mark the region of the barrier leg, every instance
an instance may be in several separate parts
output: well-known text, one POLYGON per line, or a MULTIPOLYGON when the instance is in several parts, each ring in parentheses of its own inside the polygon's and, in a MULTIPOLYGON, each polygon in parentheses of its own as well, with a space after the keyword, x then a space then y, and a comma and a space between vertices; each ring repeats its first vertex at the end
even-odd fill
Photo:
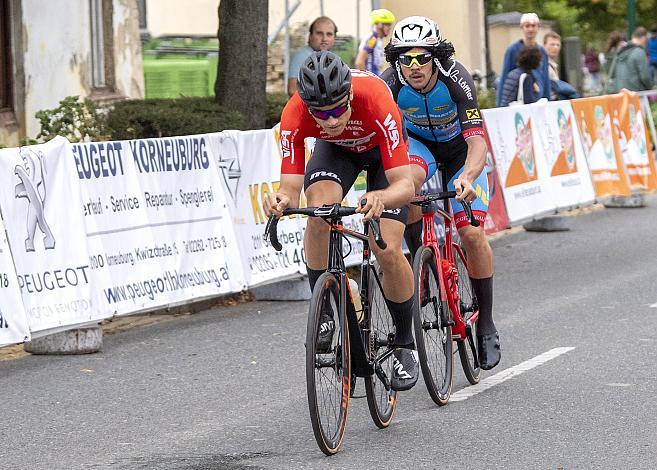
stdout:
POLYGON ((602 204, 607 208, 638 208, 645 207, 645 199, 643 194, 633 194, 629 197, 621 196, 613 196, 602 204))
POLYGON ((70 355, 81 354, 88 354, 98 352, 102 347, 102 328, 99 326, 68 330, 60 332, 34 339, 24 344, 25 351, 34 354, 70 355))
POLYGON ((307 276, 300 279, 283 281, 249 289, 256 298, 256 300, 276 300, 281 301, 304 300, 309 300, 312 295, 309 286, 307 276))
POLYGON ((527 231, 534 232, 543 232, 566 231, 570 230, 566 222, 566 217, 558 215, 553 215, 533 220, 523 224, 523 228, 527 231))

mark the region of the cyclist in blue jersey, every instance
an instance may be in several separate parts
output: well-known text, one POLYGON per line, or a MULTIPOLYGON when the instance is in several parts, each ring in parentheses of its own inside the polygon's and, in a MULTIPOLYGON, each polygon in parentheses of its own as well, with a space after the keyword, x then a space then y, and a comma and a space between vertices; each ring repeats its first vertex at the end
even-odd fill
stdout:
MULTIPOLYGON (((492 317, 493 283, 493 256, 483 228, 488 205, 488 192, 487 177, 484 170, 487 148, 481 115, 477 101, 475 85, 470 74, 463 65, 453 58, 454 50, 452 44, 444 40, 436 23, 426 17, 412 16, 402 20, 395 26, 391 40, 385 50, 387 60, 392 66, 381 75, 390 88, 403 115, 410 139, 410 157, 416 191, 435 173, 437 161, 443 164, 449 181, 447 190, 456 190, 457 198, 451 201, 458 233, 468 256, 468 271, 480 310, 477 328, 477 336, 481 367, 487 370, 496 366, 500 359, 499 336, 492 317), (470 202, 475 216, 481 223, 480 227, 470 226, 460 202, 464 200, 470 202)), ((410 213, 405 238, 413 255, 421 243, 421 215, 417 210, 410 213)))

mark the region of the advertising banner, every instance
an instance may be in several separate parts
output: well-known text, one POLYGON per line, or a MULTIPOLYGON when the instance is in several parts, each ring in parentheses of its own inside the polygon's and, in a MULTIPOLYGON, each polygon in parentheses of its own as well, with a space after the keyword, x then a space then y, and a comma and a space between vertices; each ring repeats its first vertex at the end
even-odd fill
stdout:
POLYGON ((611 196, 629 196, 630 192, 623 166, 622 157, 615 147, 615 131, 612 126, 612 119, 609 107, 609 100, 605 97, 592 97, 572 100, 571 104, 578 124, 583 145, 595 191, 596 196, 600 197, 611 196))
POLYGON ((11 344, 30 340, 30 334, 13 262, 5 232, 5 227, 0 217, 0 347, 11 344))
POLYGON ((17 279, 29 324, 32 332, 81 323, 102 318, 101 311, 92 304, 90 283, 91 275, 79 187, 76 176, 75 162, 67 156, 68 140, 58 137, 45 144, 0 150, 0 205, 16 270, 17 279))
POLYGON ((488 195, 489 200, 487 216, 484 224, 485 232, 491 234, 506 229, 509 225, 509 218, 507 213, 503 194, 500 179, 498 175, 497 167, 493 150, 487 130, 486 129, 487 153, 486 165, 484 170, 487 174, 488 188, 489 188, 488 195))
POLYGON ((550 198, 557 208, 563 208, 592 202, 595 196, 592 183, 579 133, 577 129, 571 105, 568 101, 551 102, 539 103, 532 105, 532 114, 537 127, 541 131, 535 133, 542 148, 542 154, 546 160, 549 173, 549 180, 547 184, 550 198))
POLYGON ((549 172, 540 141, 537 135, 539 131, 534 123, 531 109, 533 105, 526 105, 482 110, 500 179, 510 223, 517 223, 528 218, 555 210, 556 207, 547 193, 547 180, 549 172))
POLYGON ((69 147, 82 194, 85 230, 90 250, 89 262, 93 281, 94 301, 106 315, 123 314, 206 296, 238 291, 246 287, 222 184, 205 135, 113 142, 74 144, 69 147))
POLYGON ((650 191, 657 189, 657 180, 653 154, 649 144, 649 140, 639 96, 625 90, 623 93, 608 97, 613 116, 612 120, 617 138, 617 148, 623 159, 625 172, 631 189, 636 189, 650 191))
POLYGON ((227 201, 229 216, 237 236, 239 252, 247 285, 253 286, 296 275, 305 274, 305 255, 303 245, 303 235, 306 222, 300 223, 300 217, 285 217, 280 220, 278 226, 279 240, 283 246, 282 252, 276 252, 264 236, 267 219, 263 209, 262 201, 267 194, 277 190, 280 184, 280 161, 278 147, 273 130, 248 131, 227 131, 207 135, 215 160, 222 186, 228 196, 227 201))

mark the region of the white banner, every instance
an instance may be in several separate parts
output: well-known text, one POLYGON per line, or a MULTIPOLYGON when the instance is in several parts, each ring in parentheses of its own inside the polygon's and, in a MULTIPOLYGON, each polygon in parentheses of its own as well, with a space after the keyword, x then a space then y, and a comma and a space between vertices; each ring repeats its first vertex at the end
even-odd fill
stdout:
POLYGON ((59 136, 46 144, 0 150, 0 204, 16 269, 17 278, 29 324, 32 332, 82 323, 101 318, 99 310, 92 305, 90 284, 91 276, 84 223, 80 210, 82 206, 74 161, 67 157, 68 142, 59 136))
POLYGON ((550 199, 557 208, 565 208, 592 202, 595 197, 594 191, 584 151, 572 108, 569 101, 548 102, 531 105, 532 116, 538 130, 535 134, 542 149, 541 155, 546 159, 549 178, 547 185, 550 199))
POLYGON ((483 110, 484 117, 495 157, 510 222, 517 223, 528 218, 555 210, 556 206, 548 194, 549 184, 549 171, 538 134, 540 129, 535 125, 532 113, 532 105, 524 105, 483 110))
POLYGON ((278 189, 280 182, 280 161, 278 147, 273 130, 248 131, 227 131, 208 135, 209 144, 216 161, 221 181, 227 196, 227 203, 232 223, 236 233, 246 282, 249 286, 253 286, 288 277, 305 274, 305 255, 303 247, 303 233, 305 229, 305 221, 300 222, 300 217, 282 218, 278 225, 279 240, 283 246, 282 252, 276 252, 265 238, 264 233, 267 219, 262 206, 262 200, 265 195, 278 189))
POLYGON ((4 225, 0 216, 0 347, 10 344, 17 343, 30 340, 30 334, 13 262, 5 232, 4 225))
POLYGON ((84 216, 92 271, 94 300, 107 315, 122 314, 188 300, 242 290, 245 286, 238 250, 223 191, 209 146, 207 135, 115 142, 71 144, 71 153, 82 188, 84 216))

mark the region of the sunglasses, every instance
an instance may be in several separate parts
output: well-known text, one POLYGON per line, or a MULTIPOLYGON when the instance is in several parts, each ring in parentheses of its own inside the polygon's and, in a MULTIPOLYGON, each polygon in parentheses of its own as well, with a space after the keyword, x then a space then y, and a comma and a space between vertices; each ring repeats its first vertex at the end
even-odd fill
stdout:
POLYGON ((425 53, 409 53, 401 54, 398 60, 400 65, 410 68, 414 62, 419 68, 431 62, 432 58, 431 53, 423 52, 425 53))
POLYGON ((311 107, 308 108, 311 115, 321 120, 327 120, 331 117, 338 118, 347 112, 350 107, 350 99, 343 104, 329 110, 318 110, 311 107))

